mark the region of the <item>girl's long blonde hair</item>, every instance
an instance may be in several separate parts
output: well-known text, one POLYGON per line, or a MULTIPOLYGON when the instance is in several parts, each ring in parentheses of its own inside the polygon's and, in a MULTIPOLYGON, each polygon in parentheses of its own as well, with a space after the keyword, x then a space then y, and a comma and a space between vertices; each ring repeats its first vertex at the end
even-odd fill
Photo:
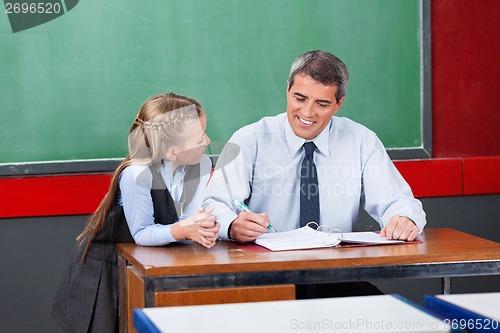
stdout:
POLYGON ((101 230, 109 212, 116 204, 116 195, 120 173, 127 167, 134 163, 150 165, 162 161, 170 144, 175 143, 178 139, 178 134, 182 129, 182 125, 186 119, 202 116, 203 110, 199 102, 189 97, 170 93, 155 95, 148 99, 141 107, 129 131, 129 154, 116 169, 112 177, 108 191, 96 210, 90 217, 84 229, 77 237, 77 241, 80 245, 86 243, 82 256, 84 258, 91 242, 97 233, 101 230))

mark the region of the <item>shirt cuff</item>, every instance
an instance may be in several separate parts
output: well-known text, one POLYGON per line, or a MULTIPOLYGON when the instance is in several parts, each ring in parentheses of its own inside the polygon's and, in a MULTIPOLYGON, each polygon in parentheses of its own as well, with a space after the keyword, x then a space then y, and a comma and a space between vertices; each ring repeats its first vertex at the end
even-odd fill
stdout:
POLYGON ((230 211, 227 211, 227 212, 217 215, 218 216, 217 220, 220 224, 219 234, 219 238, 222 240, 231 240, 228 233, 230 224, 236 219, 238 215, 234 212, 230 211))

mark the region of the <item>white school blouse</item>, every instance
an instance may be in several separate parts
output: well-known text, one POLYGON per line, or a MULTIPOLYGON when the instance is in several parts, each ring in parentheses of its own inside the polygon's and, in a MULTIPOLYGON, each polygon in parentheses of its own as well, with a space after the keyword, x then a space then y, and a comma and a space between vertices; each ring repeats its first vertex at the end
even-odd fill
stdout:
MULTIPOLYGON (((123 170, 119 177, 120 196, 118 197, 117 204, 122 205, 129 229, 133 238, 138 245, 151 246, 158 246, 177 241, 173 237, 170 230, 171 225, 154 224, 153 204, 150 191, 152 186, 152 176, 147 165, 131 165, 123 170)), ((198 186, 191 202, 183 210, 179 220, 185 219, 195 213, 196 209, 201 207, 202 202, 212 166, 211 160, 207 155, 203 155, 200 164, 200 180, 198 186)), ((184 184, 184 166, 178 167, 173 174, 172 169, 172 164, 170 161, 164 163, 158 170, 165 182, 165 184, 175 202, 179 202, 181 198, 184 184)))

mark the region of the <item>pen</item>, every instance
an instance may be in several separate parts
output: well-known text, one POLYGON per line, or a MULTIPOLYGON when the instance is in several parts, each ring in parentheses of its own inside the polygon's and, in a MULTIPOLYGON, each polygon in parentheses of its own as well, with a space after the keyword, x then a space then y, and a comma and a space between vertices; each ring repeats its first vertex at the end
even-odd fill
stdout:
MULTIPOLYGON (((245 211, 247 212, 251 212, 251 211, 246 204, 245 204, 241 201, 237 199, 233 199, 232 201, 241 208, 245 211)), ((274 232, 278 232, 271 226, 273 225, 270 224, 266 227, 270 230, 274 232)))

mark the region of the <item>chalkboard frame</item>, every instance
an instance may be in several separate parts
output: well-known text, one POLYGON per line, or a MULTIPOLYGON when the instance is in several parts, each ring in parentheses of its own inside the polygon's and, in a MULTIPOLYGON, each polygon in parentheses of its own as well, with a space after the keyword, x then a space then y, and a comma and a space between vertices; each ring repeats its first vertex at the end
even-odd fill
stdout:
MULTIPOLYGON (((390 149, 386 149, 389 155, 393 160, 412 159, 424 159, 432 157, 432 101, 431 60, 431 19, 430 0, 420 0, 421 28, 420 26, 421 42, 420 50, 421 54, 421 80, 420 84, 421 90, 421 113, 422 143, 421 147, 412 148, 390 149)), ((120 163, 121 159, 114 158, 108 159, 71 160, 65 161, 30 162, 14 163, 0 163, 0 177, 18 176, 85 173, 101 173, 112 172, 116 167, 120 163)), ((212 154, 211 158, 215 164, 217 156, 212 154)))

